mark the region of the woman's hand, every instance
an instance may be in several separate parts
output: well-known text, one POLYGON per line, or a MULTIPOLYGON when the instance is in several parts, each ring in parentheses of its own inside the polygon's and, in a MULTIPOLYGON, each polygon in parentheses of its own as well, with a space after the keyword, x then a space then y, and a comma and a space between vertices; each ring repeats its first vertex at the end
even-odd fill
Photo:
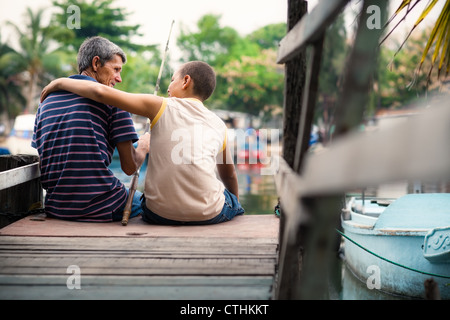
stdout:
POLYGON ((49 94, 56 91, 61 90, 59 87, 59 79, 57 79, 52 81, 42 90, 40 98, 40 102, 42 103, 49 94))

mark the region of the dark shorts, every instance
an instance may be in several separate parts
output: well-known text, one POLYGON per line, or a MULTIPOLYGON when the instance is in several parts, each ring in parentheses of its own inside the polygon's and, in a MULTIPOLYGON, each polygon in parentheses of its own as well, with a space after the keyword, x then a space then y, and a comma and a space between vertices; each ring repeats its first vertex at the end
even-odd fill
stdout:
POLYGON ((225 200, 223 208, 220 214, 213 218, 209 220, 203 221, 179 221, 167 219, 160 216, 148 209, 145 204, 145 197, 142 202, 142 206, 143 210, 142 217, 144 221, 151 224, 168 225, 204 225, 215 224, 232 220, 235 216, 239 215, 243 215, 245 211, 237 199, 237 197, 226 189, 224 190, 225 200))

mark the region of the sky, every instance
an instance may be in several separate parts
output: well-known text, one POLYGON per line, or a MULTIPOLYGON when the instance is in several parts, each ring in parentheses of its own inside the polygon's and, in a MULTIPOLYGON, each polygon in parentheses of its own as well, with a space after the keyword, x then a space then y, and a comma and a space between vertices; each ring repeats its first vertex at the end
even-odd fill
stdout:
MULTIPOLYGON (((268 24, 285 22, 287 13, 287 1, 283 0, 228 0, 224 1, 208 0, 115 0, 114 6, 126 8, 130 13, 130 23, 143 25, 139 31, 145 35, 136 41, 148 44, 160 44, 164 47, 168 36, 172 20, 175 20, 171 39, 176 39, 181 27, 194 31, 196 23, 201 16, 208 13, 218 14, 222 15, 221 22, 222 26, 234 27, 242 36, 268 24)), ((19 25, 22 20, 27 6, 34 8, 47 7, 51 8, 52 0, 0 0, 0 24, 3 40, 12 32, 8 26, 9 32, 3 31, 5 21, 9 20, 19 25)), ((81 11, 81 25, 83 17, 81 11)))
MULTIPOLYGON (((171 45, 173 50, 174 42, 180 32, 181 28, 192 32, 196 31, 196 23, 201 16, 210 13, 221 15, 221 21, 222 27, 227 26, 231 27, 238 31, 242 36, 251 33, 259 28, 272 23, 286 22, 287 12, 287 0, 228 0, 224 1, 212 0, 115 0, 114 6, 125 8, 130 12, 130 24, 140 24, 143 37, 134 39, 135 42, 143 44, 159 44, 163 51, 167 40, 172 20, 175 20, 171 38, 171 45)), ((35 8, 48 7, 46 18, 49 22, 52 10, 52 0, 0 0, 0 30, 3 42, 9 39, 13 42, 16 37, 10 26, 5 26, 5 22, 9 20, 18 25, 24 20, 23 16, 27 7, 35 8)), ((347 7, 346 11, 357 11, 359 1, 355 0, 347 7)), ((317 4, 318 0, 308 0, 310 11, 317 4)), ((393 6, 398 6, 401 0, 392 0, 393 6)), ((83 15, 81 11, 81 26, 83 15)), ((353 23, 350 19, 347 24, 353 23)), ((421 1, 425 4, 429 1, 421 1)))

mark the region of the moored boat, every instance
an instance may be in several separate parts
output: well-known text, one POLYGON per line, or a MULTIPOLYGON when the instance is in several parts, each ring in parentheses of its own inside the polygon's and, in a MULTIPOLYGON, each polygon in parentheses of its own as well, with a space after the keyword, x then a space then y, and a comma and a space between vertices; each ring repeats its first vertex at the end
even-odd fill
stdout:
POLYGON ((38 155, 37 150, 32 147, 31 144, 34 129, 35 115, 33 114, 24 114, 16 117, 13 128, 8 138, 7 145, 10 153, 14 155, 20 154, 38 155))
POLYGON ((375 288, 389 293, 414 298, 425 298, 424 282, 431 278, 438 284, 441 299, 450 299, 450 193, 427 193, 425 194, 408 194, 397 199, 379 200, 364 200, 353 198, 348 202, 340 220, 343 229, 345 261, 350 270, 371 289, 375 288))

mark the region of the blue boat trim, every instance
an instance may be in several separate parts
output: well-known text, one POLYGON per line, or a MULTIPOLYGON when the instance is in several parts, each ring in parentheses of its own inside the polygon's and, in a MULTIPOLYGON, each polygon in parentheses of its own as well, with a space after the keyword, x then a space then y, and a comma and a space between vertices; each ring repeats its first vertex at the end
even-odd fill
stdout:
POLYGON ((424 242, 423 253, 424 257, 430 261, 436 263, 450 261, 450 226, 449 227, 437 228, 430 231, 425 237, 424 242))

